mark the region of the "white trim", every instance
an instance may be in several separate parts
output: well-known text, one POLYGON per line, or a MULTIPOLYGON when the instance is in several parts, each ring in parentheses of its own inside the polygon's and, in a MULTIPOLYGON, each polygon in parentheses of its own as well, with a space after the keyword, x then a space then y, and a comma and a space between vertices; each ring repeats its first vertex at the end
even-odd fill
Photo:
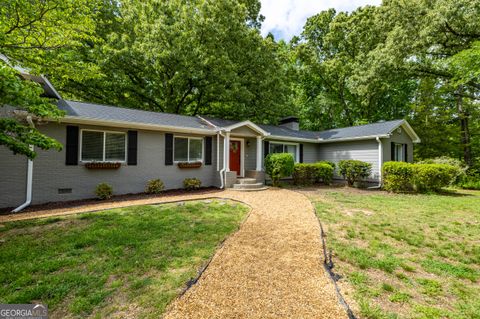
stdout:
POLYGON ((178 138, 182 138, 187 139, 187 160, 186 162, 191 163, 195 163, 199 162, 204 163, 204 146, 205 148, 204 142, 204 138, 200 137, 189 136, 181 135, 174 135, 173 138, 173 163, 177 164, 185 162, 185 161, 176 161, 175 158, 175 139, 178 138), (190 141, 191 139, 196 140, 201 140, 202 146, 202 153, 201 160, 190 161, 190 141))
POLYGON ((225 173, 230 171, 229 168, 229 154, 230 133, 228 132, 225 133, 224 144, 224 159, 225 173))
POLYGON ((256 141, 256 170, 258 171, 262 171, 262 165, 263 151, 262 153, 263 145, 262 140, 263 140, 261 136, 257 136, 256 141))
MULTIPOLYGON (((300 143, 287 142, 281 141, 269 141, 269 154, 271 153, 270 151, 270 147, 272 144, 283 145, 292 145, 296 146, 296 152, 295 163, 299 163, 300 155, 300 143)), ((283 153, 285 153, 284 151, 283 153)), ((289 152, 288 154, 290 154, 289 152)))
MULTIPOLYGON (((244 177, 245 175, 244 163, 245 161, 245 139, 243 138, 234 137, 230 137, 229 141, 228 154, 230 151, 230 141, 240 141, 241 143, 240 165, 240 175, 237 176, 241 177, 244 177)), ((228 168, 229 166, 229 171, 231 171, 230 166, 230 157, 229 155, 228 168)))
POLYGON ((246 121, 239 122, 229 126, 224 127, 224 129, 228 132, 232 132, 230 131, 243 126, 246 126, 257 132, 264 136, 268 136, 271 134, 260 127, 254 123, 248 120, 246 121))
POLYGON ((384 134, 382 135, 378 135, 364 136, 356 137, 342 138, 325 140, 319 139, 318 140, 319 143, 327 143, 340 142, 349 141, 366 140, 380 138, 386 138, 390 137, 390 134, 384 134))
POLYGON ((126 132, 118 131, 103 130, 95 129, 80 129, 79 148, 80 148, 79 153, 79 162, 83 163, 100 162, 109 162, 126 163, 128 157, 127 153, 128 151, 128 147, 127 142, 128 144, 127 134, 126 132), (85 131, 98 132, 103 133, 103 142, 102 159, 101 161, 95 160, 84 160, 82 159, 83 147, 83 132, 85 131), (106 135, 107 133, 114 134, 120 134, 124 135, 125 139, 124 147, 125 149, 125 155, 124 160, 106 160, 106 135))
MULTIPOLYGON (((144 124, 132 122, 124 121, 116 121, 93 119, 89 119, 81 118, 74 116, 67 116, 69 115, 63 117, 58 120, 60 123, 77 124, 82 124, 100 126, 107 126, 127 129, 141 129, 157 131, 169 132, 178 133, 193 134, 208 135, 208 136, 217 134, 215 130, 208 129, 183 128, 176 126, 159 125, 151 124, 144 124)), ((57 122, 55 119, 50 122, 57 122)))
POLYGON ((197 115, 198 118, 202 120, 209 125, 216 129, 220 128, 214 124, 210 121, 204 118, 199 115, 197 115))

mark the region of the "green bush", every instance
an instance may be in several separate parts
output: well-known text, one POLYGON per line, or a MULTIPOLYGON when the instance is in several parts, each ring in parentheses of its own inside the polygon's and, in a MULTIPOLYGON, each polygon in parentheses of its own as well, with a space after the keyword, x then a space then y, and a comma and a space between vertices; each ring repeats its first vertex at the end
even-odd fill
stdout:
POLYGON ((294 169, 292 175, 294 184, 297 185, 310 185, 314 183, 315 181, 315 169, 313 165, 314 164, 301 163, 297 163, 294 165, 294 169))
POLYGON ((271 177, 273 186, 278 186, 279 180, 282 178, 290 176, 293 174, 294 166, 294 159, 292 154, 286 153, 275 153, 271 154, 268 154, 265 160, 265 165, 266 173, 271 177))
POLYGON ((159 179, 148 180, 146 187, 145 188, 145 193, 152 194, 157 194, 163 191, 164 189, 164 183, 159 179))
POLYGON ((183 182, 184 188, 188 190, 192 190, 199 189, 201 186, 201 181, 197 178, 185 178, 183 182))
POLYGON ((446 164, 451 166, 455 168, 456 172, 455 174, 455 178, 453 179, 452 183, 457 184, 459 184, 467 178, 467 173, 466 173, 468 168, 462 161, 457 159, 445 156, 441 156, 443 157, 439 157, 430 159, 426 159, 416 163, 419 164, 446 164))
POLYGON ((366 178, 371 174, 372 164, 365 162, 357 160, 341 160, 338 164, 339 171, 345 180, 346 178, 348 186, 353 186, 357 182, 366 178))
POLYGON ((422 192, 439 191, 440 189, 449 185, 455 180, 457 172, 456 168, 450 165, 446 164, 413 164, 413 183, 416 190, 422 192))
POLYGON ((335 166, 335 164, 331 162, 327 162, 323 161, 325 162, 320 162, 313 164, 315 168, 315 180, 316 182, 320 182, 320 181, 328 185, 332 183, 335 166))
POLYGON ((295 185, 310 185, 314 183, 322 182, 329 185, 332 181, 334 168, 330 164, 323 162, 318 162, 316 163, 296 163, 292 174, 293 180, 295 185))
POLYGON ((401 191, 407 191, 412 189, 413 168, 413 164, 408 163, 404 162, 386 162, 383 166, 383 179, 384 189, 388 191, 398 192, 401 191))
POLYGON ((106 183, 101 183, 97 185, 95 189, 95 193, 97 197, 98 198, 102 200, 108 199, 112 197, 113 191, 113 187, 106 183))
POLYGON ((464 189, 475 190, 480 190, 480 178, 468 177, 459 184, 460 187, 464 189))
POLYGON ((316 163, 318 164, 322 163, 327 164, 333 168, 334 171, 336 167, 336 164, 334 162, 330 161, 323 160, 325 161, 320 161, 316 163))

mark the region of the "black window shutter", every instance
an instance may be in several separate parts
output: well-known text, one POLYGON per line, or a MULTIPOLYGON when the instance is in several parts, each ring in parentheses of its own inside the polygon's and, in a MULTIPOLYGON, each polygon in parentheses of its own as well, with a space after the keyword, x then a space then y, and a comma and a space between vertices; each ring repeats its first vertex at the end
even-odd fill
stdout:
POLYGON ((303 144, 300 144, 299 149, 299 158, 300 156, 299 161, 301 163, 303 163, 303 144))
POLYGON ((76 126, 72 126, 68 125, 70 126, 66 126, 66 165, 78 165, 78 161, 79 133, 79 128, 76 126))
POLYGON ((128 131, 127 136, 128 153, 127 154, 127 164, 130 165, 137 165, 137 156, 138 136, 138 132, 136 131, 128 131))
POLYGON ((173 165, 173 134, 169 133, 166 133, 165 136, 165 165, 173 165))
POLYGON ((404 150, 404 161, 407 162, 408 162, 408 144, 404 144, 403 146, 404 150))
POLYGON ((212 163, 212 138, 211 136, 207 136, 206 138, 205 136, 205 165, 211 165, 212 163))
POLYGON ((391 161, 395 161, 395 143, 393 142, 391 142, 391 161))
POLYGON ((268 141, 264 141, 264 157, 266 157, 269 153, 269 143, 268 141))

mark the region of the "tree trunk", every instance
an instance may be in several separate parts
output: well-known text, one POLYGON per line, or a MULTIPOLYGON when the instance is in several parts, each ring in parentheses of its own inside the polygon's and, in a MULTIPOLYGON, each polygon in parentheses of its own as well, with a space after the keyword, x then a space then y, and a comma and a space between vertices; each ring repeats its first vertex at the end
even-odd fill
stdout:
POLYGON ((460 130, 461 134, 460 141, 463 148, 463 158, 466 164, 470 167, 473 163, 470 140, 469 123, 469 114, 465 109, 463 103, 463 87, 459 87, 457 97, 457 109, 459 118, 460 126, 460 130))

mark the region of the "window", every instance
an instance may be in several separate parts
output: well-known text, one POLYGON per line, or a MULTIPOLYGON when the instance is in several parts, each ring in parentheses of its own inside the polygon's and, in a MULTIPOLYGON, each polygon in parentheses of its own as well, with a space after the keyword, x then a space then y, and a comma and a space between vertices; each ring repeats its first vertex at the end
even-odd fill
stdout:
POLYGON ((94 131, 90 130, 82 130, 81 139, 81 161, 88 162, 92 161, 107 162, 121 162, 125 161, 126 155, 126 137, 125 133, 117 132, 94 131))
POLYGON ((288 153, 292 154, 295 162, 297 162, 297 151, 298 145, 296 144, 290 144, 274 143, 270 143, 270 153, 288 153))
POLYGON ((404 144, 395 144, 394 156, 394 160, 397 161, 404 161, 404 144))
POLYGON ((179 137, 174 137, 174 162, 198 162, 202 161, 203 157, 203 138, 179 137))

